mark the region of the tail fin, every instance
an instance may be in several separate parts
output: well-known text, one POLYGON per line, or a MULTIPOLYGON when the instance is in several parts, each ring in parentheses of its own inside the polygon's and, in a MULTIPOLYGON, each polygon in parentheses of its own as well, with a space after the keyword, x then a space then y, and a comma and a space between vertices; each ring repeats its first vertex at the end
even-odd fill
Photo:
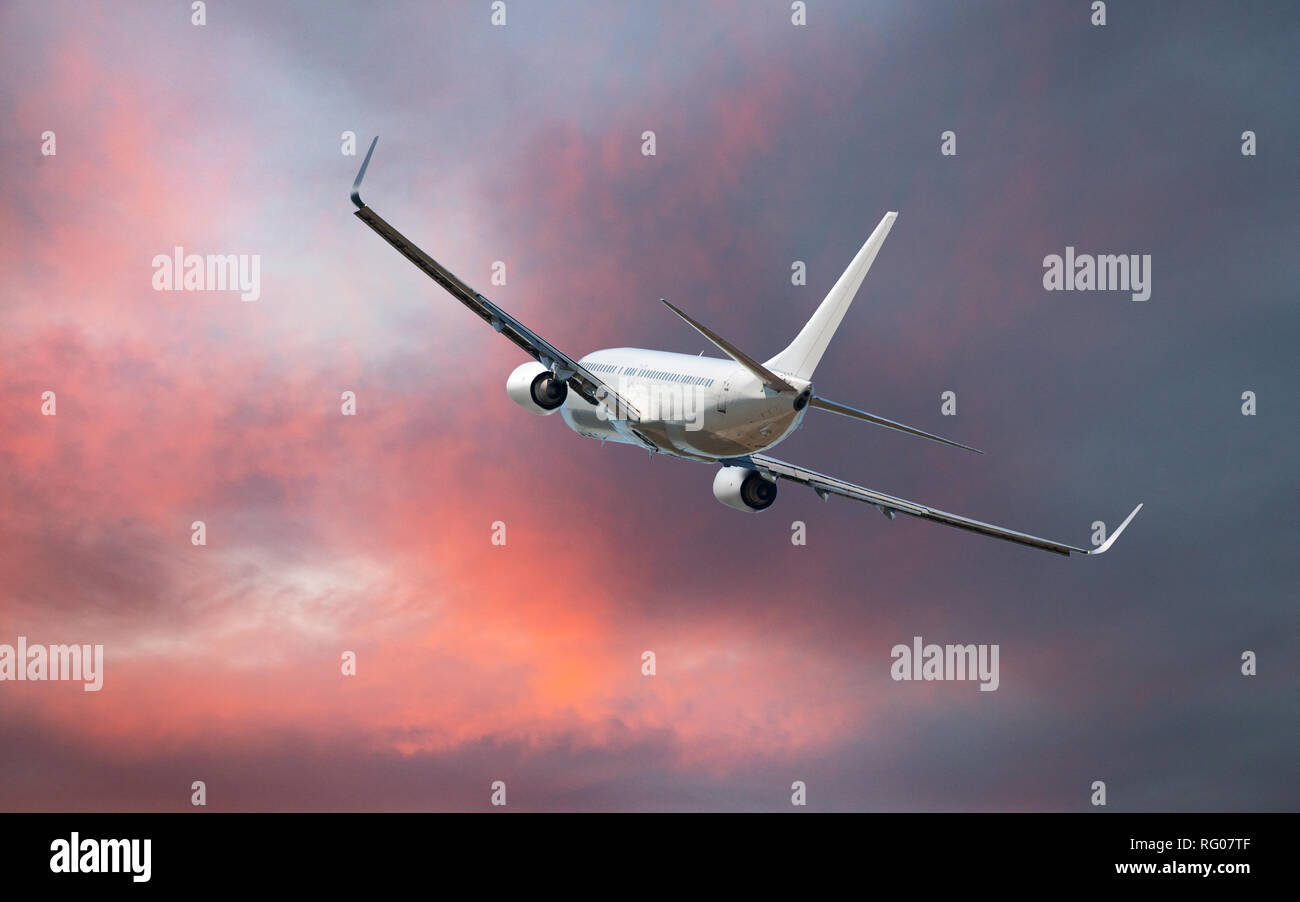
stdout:
POLYGON ((814 371, 897 217, 897 212, 888 212, 883 218, 807 323, 789 346, 765 364, 768 368, 804 379, 811 379, 814 371))

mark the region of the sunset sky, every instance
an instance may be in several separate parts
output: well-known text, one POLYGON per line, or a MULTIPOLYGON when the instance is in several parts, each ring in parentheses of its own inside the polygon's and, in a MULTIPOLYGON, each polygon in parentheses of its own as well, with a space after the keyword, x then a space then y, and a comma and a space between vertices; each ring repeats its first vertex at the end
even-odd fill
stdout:
POLYGON ((488 810, 492 782, 506 781, 510 811, 790 810, 791 782, 806 782, 809 810, 1087 810, 1096 779, 1114 810, 1293 810, 1300 805, 1296 477, 1300 19, 1293 4, 1111 3, 1106 26, 1089 25, 1088 3, 808 2, 807 26, 793 27, 788 2, 610 4, 509 0, 507 25, 494 28, 489 3, 265 4, 211 0, 198 27, 187 3, 9 3, 0 8, 2 202, 0 226, 0 642, 103 644, 105 685, 0 681, 0 810, 190 810, 191 783, 205 781, 209 810, 488 810), (704 342, 657 301, 664 296, 762 360, 787 344, 888 209, 900 216, 816 374, 818 394, 984 449, 981 457, 813 410, 775 456, 895 495, 1077 545, 1146 505, 1105 557, 1065 559, 784 485, 772 510, 747 517, 712 498, 713 468, 585 439, 510 402, 504 379, 525 358, 355 219, 347 194, 370 137, 380 135, 363 194, 375 210, 450 269, 571 355, 626 345, 699 353, 704 342), (920 635, 928 642, 999 644, 1001 684, 892 681, 890 648, 920 635), (1043 290, 1043 258, 1065 251, 1152 255, 1152 296, 1043 290), (192 254, 260 254, 261 294, 154 291, 152 259, 180 246, 192 254), (1258 655, 1258 676, 1241 675, 1243 651, 1258 655), (357 416, 340 415, 343 391, 356 392, 357 416), (807 263, 807 286, 790 284, 794 260, 807 263), (792 521, 806 523, 807 546, 791 544, 792 521), (342 652, 356 652, 357 675, 341 675, 342 652), (956 392, 957 416, 940 414, 944 391, 956 392), (945 130, 956 132, 957 155, 940 155, 945 130), (506 263, 507 285, 491 285, 492 262, 506 263), (1257 155, 1241 154, 1244 130, 1257 133, 1257 155))

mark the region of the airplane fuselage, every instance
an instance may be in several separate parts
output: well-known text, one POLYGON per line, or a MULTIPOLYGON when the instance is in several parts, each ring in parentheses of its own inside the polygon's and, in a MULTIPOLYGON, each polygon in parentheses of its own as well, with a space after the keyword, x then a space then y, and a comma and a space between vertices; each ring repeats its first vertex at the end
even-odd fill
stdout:
MULTIPOLYGON (((641 446, 690 460, 713 461, 737 458, 775 446, 799 426, 808 407, 766 387, 752 373, 732 360, 644 349, 620 348, 595 351, 578 362, 631 401, 642 415, 639 422, 611 419, 607 411, 589 403, 575 392, 569 392, 560 411, 565 423, 581 436, 641 446)), ((800 390, 810 386, 809 381, 785 377, 800 390)))

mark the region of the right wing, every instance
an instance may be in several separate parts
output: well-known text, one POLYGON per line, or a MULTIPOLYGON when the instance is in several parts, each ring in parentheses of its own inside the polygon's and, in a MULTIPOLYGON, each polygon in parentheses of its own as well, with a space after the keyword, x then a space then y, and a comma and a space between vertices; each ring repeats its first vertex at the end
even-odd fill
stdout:
POLYGON ((781 478, 812 487, 823 500, 834 494, 871 504, 892 520, 896 512, 1067 556, 1072 553, 1098 555, 1107 551, 1144 505, 1139 504, 1115 531, 1098 548, 1086 549, 1037 537, 952 514, 862 487, 759 454, 751 454, 747 459, 754 468, 771 476, 781 478))
POLYGON ((543 365, 591 404, 605 407, 614 419, 638 422, 641 418, 638 409, 609 385, 469 286, 415 245, 360 200, 359 189, 377 142, 377 136, 372 142, 353 185, 351 199, 357 207, 356 215, 417 267, 499 332, 543 365))

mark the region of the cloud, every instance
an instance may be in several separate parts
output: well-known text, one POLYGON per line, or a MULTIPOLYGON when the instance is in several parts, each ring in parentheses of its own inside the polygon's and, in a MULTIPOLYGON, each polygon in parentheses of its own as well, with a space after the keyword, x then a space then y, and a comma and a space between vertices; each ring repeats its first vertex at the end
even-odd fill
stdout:
MULTIPOLYGON (((206 30, 140 13, 6 9, 5 170, 19 175, 0 218, 7 301, 0 317, 0 641, 104 643, 108 665, 102 693, 48 682, 0 685, 0 798, 8 809, 177 809, 202 778, 217 810, 479 810, 497 778, 521 809, 768 809, 787 805, 791 780, 808 779, 814 808, 1077 809, 1090 779, 1114 775, 1123 808, 1274 806, 1286 737, 1274 729, 1294 672, 1286 575, 1288 448, 1289 279, 1266 267, 1231 321, 1202 262, 1221 246, 1212 228, 1183 229, 1205 160, 1179 157, 1136 210, 1130 202, 1147 175, 1108 158, 1105 143, 1140 126, 1121 109, 1095 127, 1071 120, 1069 72, 1088 70, 1088 53, 1045 11, 1017 21, 972 11, 953 29, 912 12, 819 8, 806 31, 739 5, 665 11, 514 10, 505 35, 456 8, 426 12, 458 33, 458 54, 432 54, 411 16, 314 19, 236 6, 206 30), (1115 552, 1100 561, 1061 560, 785 487, 774 512, 742 518, 713 502, 708 469, 587 441, 509 404, 502 382, 523 358, 347 214, 355 159, 337 154, 341 131, 385 135, 366 183, 377 209, 464 278, 572 353, 630 344, 698 352, 698 341, 655 302, 665 295, 758 356, 786 343, 887 208, 903 215, 817 376, 828 395, 987 448, 979 462, 852 423, 811 418, 779 455, 927 503, 1077 541, 1139 500, 1149 504, 1115 552), (1083 238, 1156 251, 1157 293, 1148 306, 1044 298, 1036 288, 1042 254, 1083 238), (892 683, 888 648, 911 638, 1002 643, 1003 687, 892 683), (254 305, 224 293, 153 292, 149 261, 179 245, 196 253, 260 253, 266 289, 254 305), (1245 379, 1264 388, 1256 433, 1213 409, 1245 379), (1251 691, 1234 670, 1242 646, 1269 662, 1251 691), (957 116, 959 157, 938 156, 938 132, 957 116), (36 156, 33 136, 56 129, 58 156, 36 156), (1023 67, 998 41, 1011 33, 1032 49, 1023 67), (959 417, 940 416, 939 392, 958 391, 959 417), (808 287, 788 284, 793 259, 809 263, 808 287), (57 392, 58 416, 41 416, 41 392, 57 392), (790 544, 791 521, 807 523, 809 545, 790 544), (640 155, 643 130, 657 132, 657 156, 640 155), (356 392, 357 416, 340 414, 342 391, 356 392), (342 652, 356 652, 357 676, 340 674, 342 652), (489 284, 495 260, 506 262, 507 285, 489 284), (190 544, 193 521, 205 521, 207 545, 190 544), (644 651, 656 653, 657 675, 640 674, 644 651), (1185 753, 1189 734, 1213 751, 1185 753)), ((1235 268, 1286 214, 1265 186, 1235 173, 1231 197, 1264 212, 1227 245, 1235 268)), ((1144 84, 1143 53, 1128 52, 1125 83, 1144 84)))

